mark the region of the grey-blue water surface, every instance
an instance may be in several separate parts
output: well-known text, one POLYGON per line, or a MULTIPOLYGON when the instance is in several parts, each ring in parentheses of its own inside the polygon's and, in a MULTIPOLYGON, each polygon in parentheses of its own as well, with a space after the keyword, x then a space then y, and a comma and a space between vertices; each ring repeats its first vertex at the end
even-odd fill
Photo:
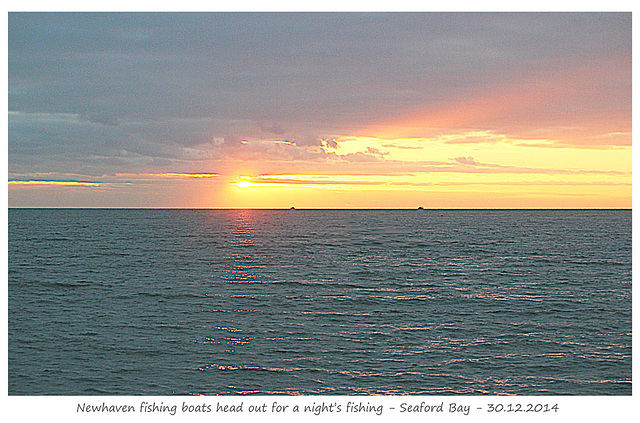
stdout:
POLYGON ((9 209, 8 312, 8 388, 11 395, 45 395, 300 394, 307 395, 398 394, 631 395, 631 210, 169 210, 95 209, 9 209))

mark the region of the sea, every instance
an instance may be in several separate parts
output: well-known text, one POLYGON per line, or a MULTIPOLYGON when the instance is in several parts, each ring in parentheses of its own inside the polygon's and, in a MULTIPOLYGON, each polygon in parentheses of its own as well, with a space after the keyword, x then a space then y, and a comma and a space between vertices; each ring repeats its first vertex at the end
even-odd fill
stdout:
POLYGON ((8 395, 418 395, 632 395, 632 210, 384 210, 8 209, 8 395))

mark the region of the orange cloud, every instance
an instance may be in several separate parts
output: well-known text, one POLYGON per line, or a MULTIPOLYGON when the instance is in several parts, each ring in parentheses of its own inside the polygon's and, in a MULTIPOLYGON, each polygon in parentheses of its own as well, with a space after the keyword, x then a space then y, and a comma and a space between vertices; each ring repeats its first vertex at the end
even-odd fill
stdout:
POLYGON ((566 67, 561 61, 547 63, 547 68, 532 75, 526 68, 520 68, 519 73, 505 72, 501 82, 471 89, 462 93, 455 93, 437 103, 418 105, 412 110, 373 124, 358 131, 358 135, 376 137, 386 139, 420 137, 435 137, 444 134, 467 133, 477 131, 489 131, 497 136, 495 140, 490 137, 455 140, 451 143, 494 142, 502 136, 523 139, 548 139, 550 145, 580 147, 609 146, 631 146, 631 82, 630 64, 622 63, 616 58, 600 60, 597 67, 590 62, 580 66, 566 67))
POLYGON ((209 178, 218 177, 219 175, 215 173, 162 173, 160 174, 156 174, 156 176, 167 177, 177 177, 198 178, 209 178))
POLYGON ((62 186, 83 187, 96 187, 100 186, 107 185, 106 183, 94 182, 68 181, 46 181, 28 180, 23 181, 8 181, 9 186, 14 185, 21 186, 28 185, 26 186, 35 185, 62 186))
POLYGON ((117 176, 134 176, 141 177, 164 178, 210 178, 219 177, 220 175, 216 173, 189 173, 167 172, 162 173, 156 173, 134 174, 117 174, 117 176))

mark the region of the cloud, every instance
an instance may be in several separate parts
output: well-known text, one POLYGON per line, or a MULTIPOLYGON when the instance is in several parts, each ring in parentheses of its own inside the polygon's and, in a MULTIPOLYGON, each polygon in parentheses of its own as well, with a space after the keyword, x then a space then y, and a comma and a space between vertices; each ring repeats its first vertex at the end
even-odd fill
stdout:
POLYGON ((536 93, 541 79, 552 78, 564 67, 573 88, 581 79, 592 85, 561 101, 553 111, 582 103, 585 112, 627 110, 627 95, 620 99, 630 81, 620 74, 630 68, 630 14, 447 14, 427 13, 405 14, 70 14, 11 14, 9 18, 9 110, 90 115, 97 122, 114 122, 113 116, 132 121, 212 117, 228 122, 244 120, 278 135, 303 122, 325 134, 343 134, 391 116, 407 116, 414 110, 433 111, 444 106, 454 111, 471 104, 483 119, 497 111, 505 94, 516 93, 512 102, 530 106, 527 90, 536 93), (575 69, 603 69, 575 79, 575 69), (598 102, 584 102, 583 91, 598 102), (287 127, 263 122, 288 122, 287 127), (493 97, 484 95, 488 90, 501 94, 493 97))
POLYGON ((420 150, 424 149, 424 147, 416 146, 408 146, 393 144, 383 144, 382 147, 396 149, 416 150, 420 150))
POLYGON ((8 183, 9 186, 52 186, 75 187, 98 187, 103 186, 108 184, 97 182, 75 181, 66 181, 44 180, 9 180, 8 183))
POLYGON ((338 156, 343 160, 349 162, 366 162, 364 163, 373 162, 378 162, 382 160, 382 159, 379 155, 362 152, 352 153, 345 154, 338 156))
POLYGON ((500 138, 494 137, 467 136, 461 136, 444 141, 445 144, 472 144, 485 143, 489 143, 493 144, 502 140, 500 138))
POLYGON ((135 176, 158 178, 194 178, 198 179, 209 178, 215 178, 221 176, 216 173, 186 173, 164 172, 166 173, 161 173, 139 174, 135 176))
POLYGON ((468 157, 458 157, 454 159, 455 162, 466 165, 471 165, 476 166, 480 164, 477 160, 470 156, 468 157))
POLYGON ((631 186, 631 182, 591 181, 472 181, 434 181, 406 180, 407 176, 417 177, 414 175, 388 175, 382 179, 379 175, 353 174, 265 174, 252 179, 253 185, 274 186, 345 186, 349 185, 358 186, 414 187, 447 186, 589 186, 593 185, 604 186, 631 186))
POLYGON ((279 125, 275 124, 269 126, 263 125, 261 124, 260 126, 263 131, 272 134, 279 135, 283 135, 289 131, 285 128, 279 125))
POLYGON ((297 136, 291 139, 291 143, 294 145, 303 147, 312 146, 323 146, 323 141, 320 137, 313 135, 303 135, 301 136, 297 136))
POLYGON ((321 140, 324 147, 332 149, 336 149, 339 148, 339 145, 336 138, 334 137, 327 137, 329 138, 324 138, 321 140))
POLYGON ((119 120, 117 116, 113 114, 103 113, 92 113, 85 115, 79 115, 77 119, 82 120, 89 122, 95 123, 106 126, 117 126, 120 124, 119 120))
POLYGON ((351 155, 344 155, 351 158, 356 157, 361 160, 352 160, 356 166, 361 163, 370 172, 379 172, 418 173, 450 173, 473 174, 529 174, 552 175, 607 175, 630 176, 632 172, 615 170, 548 168, 505 165, 489 163, 481 163, 472 158, 458 158, 448 162, 444 161, 416 161, 410 162, 395 160, 384 160, 378 156, 365 155, 364 153, 358 153, 351 155))

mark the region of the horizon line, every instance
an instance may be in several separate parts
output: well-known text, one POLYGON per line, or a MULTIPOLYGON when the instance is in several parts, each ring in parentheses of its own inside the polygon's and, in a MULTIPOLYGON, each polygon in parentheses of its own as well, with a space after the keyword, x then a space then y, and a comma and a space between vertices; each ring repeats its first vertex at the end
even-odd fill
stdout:
POLYGON ((301 208, 295 207, 268 208, 250 207, 142 207, 134 206, 128 207, 90 206, 10 206, 7 209, 71 209, 88 210, 92 209, 97 210, 399 210, 439 210, 503 210, 507 211, 514 210, 632 210, 632 207, 593 207, 571 208, 562 207, 558 208, 551 208, 547 207, 537 208, 528 208, 524 207, 512 208, 495 207, 467 208, 422 208, 418 207, 410 208, 358 207, 350 208, 330 207, 326 208, 318 207, 301 208))

